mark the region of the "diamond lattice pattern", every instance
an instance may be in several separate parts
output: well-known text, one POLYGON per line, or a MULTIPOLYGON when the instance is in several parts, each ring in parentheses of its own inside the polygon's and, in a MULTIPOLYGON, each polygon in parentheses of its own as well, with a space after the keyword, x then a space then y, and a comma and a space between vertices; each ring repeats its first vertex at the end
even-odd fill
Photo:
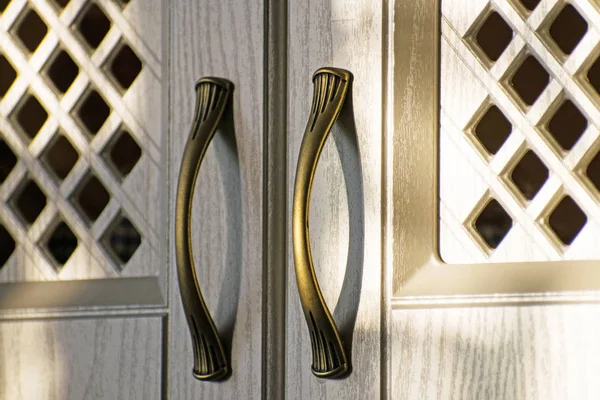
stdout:
POLYGON ((161 75, 161 4, 159 0, 132 0, 127 2, 111 0, 6 0, 0 9, 0 250, 0 282, 127 277, 154 274, 159 267, 157 254, 160 219, 158 211, 160 194, 153 184, 160 176, 161 131, 160 102, 147 99, 160 99, 161 75), (124 229, 118 221, 128 221, 124 229))
POLYGON ((542 2, 519 0, 442 0, 441 45, 440 176, 440 251, 443 259, 450 263, 520 262, 532 261, 600 259, 600 194, 597 169, 600 147, 600 8, 590 0, 547 0, 542 2))

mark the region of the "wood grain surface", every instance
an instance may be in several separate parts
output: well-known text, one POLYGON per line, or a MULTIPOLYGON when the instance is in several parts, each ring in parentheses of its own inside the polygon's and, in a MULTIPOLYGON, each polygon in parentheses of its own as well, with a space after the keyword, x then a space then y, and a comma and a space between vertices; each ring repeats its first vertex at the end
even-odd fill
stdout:
MULTIPOLYGON (((392 196, 387 203, 391 222, 389 226, 392 260, 389 270, 392 279, 394 308, 387 336, 391 361, 385 365, 390 367, 389 398, 398 399, 436 398, 441 399, 533 399, 598 398, 600 388, 594 375, 600 354, 595 338, 598 334, 597 280, 592 263, 564 262, 527 264, 494 264, 491 273, 484 272, 485 265, 447 265, 438 258, 438 178, 445 177, 458 184, 461 167, 449 161, 438 175, 439 96, 440 40, 440 2, 436 0, 421 0, 412 2, 394 1, 391 57, 392 89, 389 96, 393 120, 386 143, 391 159, 388 169, 392 196), (444 297, 445 285, 454 286, 451 296, 444 297), (580 302, 588 304, 550 305, 552 303, 580 302), (548 269, 564 271, 552 276, 548 269), (468 307, 478 302, 486 307, 468 307), (586 284, 568 287, 575 282, 586 284), (414 306, 418 309, 402 309, 414 306)), ((447 42, 441 50, 447 73, 446 111, 451 118, 465 123, 470 111, 462 106, 478 97, 483 100, 479 90, 467 90, 455 59, 449 54, 447 42)), ((489 3, 477 1, 441 1, 443 14, 454 22, 454 33, 444 21, 447 38, 465 34, 472 20, 470 13, 480 11, 489 3)), ((528 23, 538 28, 553 1, 540 2, 535 16, 528 23)), ((514 251, 511 256, 524 259, 536 251, 512 240, 514 251)), ((586 15, 595 15, 591 1, 581 1, 578 10, 586 15)), ((471 195, 464 186, 453 195, 456 205, 471 195)), ((517 21, 517 31, 522 31, 526 23, 510 12, 511 23, 517 21)), ((508 13, 509 2, 495 1, 492 5, 508 13)), ((541 51, 540 37, 526 37, 534 43, 534 52, 541 51)), ((523 46, 523 37, 513 36, 514 45, 523 46)), ((549 105, 547 99, 542 98, 538 111, 549 105)), ((552 70, 557 70, 557 59, 548 61, 552 70)), ((519 117, 523 120, 533 118, 536 111, 519 117)), ((578 95, 577 101, 587 104, 590 100, 578 95)), ((464 157, 455 154, 455 162, 464 163, 464 157)), ((547 96, 556 96, 555 87, 551 87, 547 96)), ((466 254, 465 250, 456 245, 452 250, 466 254)), ((494 98, 505 95, 494 89, 494 98)), ((448 242, 447 249, 458 244, 448 242)), ((562 71, 559 79, 568 78, 562 71)), ((510 46, 507 55, 514 55, 510 46)), ((481 65, 469 62, 479 69, 481 65)))
POLYGON ((392 399, 403 399, 594 399, 600 397, 600 384, 595 374, 600 362, 600 347, 597 338, 600 333, 600 306, 596 304, 583 305, 569 305, 441 309, 393 310, 392 359, 392 399))
POLYGON ((0 359, 2 363, 0 370, 0 398, 8 400, 80 400, 85 399, 104 400, 161 400, 162 370, 162 317, 131 317, 124 318, 75 319, 18 321, 0 323, 0 359))
POLYGON ((435 211, 437 202, 437 136, 438 132, 437 117, 439 113, 437 98, 439 84, 437 60, 438 39, 436 27, 439 4, 437 0, 419 0, 411 2, 394 1, 390 45, 390 88, 388 100, 391 108, 389 132, 386 144, 390 160, 386 166, 391 193, 387 206, 390 210, 391 220, 389 232, 393 255, 391 270, 393 282, 393 294, 397 295, 411 276, 432 259, 432 250, 437 253, 437 216, 435 211))
POLYGON ((288 95, 288 164, 289 206, 292 200, 294 180, 300 145, 310 110, 313 90, 312 75, 319 67, 332 66, 346 69, 354 73, 354 84, 346 106, 324 147, 313 183, 309 214, 310 240, 316 273, 327 304, 339 328, 346 346, 351 345, 353 372, 347 379, 337 380, 318 379, 311 372, 311 355, 309 333, 301 307, 295 279, 292 248, 289 248, 287 313, 286 397, 292 399, 353 399, 378 398, 380 394, 380 350, 381 222, 380 207, 381 197, 382 79, 382 3, 370 1, 337 1, 315 2, 291 1, 289 5, 288 95))
MULTIPOLYGON (((199 78, 206 76, 222 77, 233 82, 233 118, 235 131, 218 131, 209 147, 197 179, 192 214, 192 245, 199 283, 215 323, 232 355, 232 375, 227 381, 219 383, 201 382, 192 377, 192 346, 180 299, 173 251, 170 258, 171 278, 169 349, 169 392, 172 399, 260 399, 262 387, 263 211, 263 146, 264 2, 217 1, 198 1, 181 0, 171 4, 169 97, 170 101, 169 129, 171 134, 170 214, 174 214, 174 203, 177 179, 184 144, 190 130, 195 102, 194 85, 199 78)), ((170 237, 174 237, 172 224, 170 237)))

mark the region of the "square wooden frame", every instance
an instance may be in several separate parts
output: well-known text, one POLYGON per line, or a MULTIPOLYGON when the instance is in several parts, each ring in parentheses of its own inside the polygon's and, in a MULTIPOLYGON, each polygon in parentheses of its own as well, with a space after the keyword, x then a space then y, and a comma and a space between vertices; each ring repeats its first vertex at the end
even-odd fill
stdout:
POLYGON ((394 1, 391 7, 393 24, 387 29, 389 33, 385 119, 385 139, 383 161, 385 188, 383 203, 385 248, 393 308, 418 307, 443 307, 461 305, 562 303, 575 302, 594 302, 600 300, 600 261, 575 261, 475 264, 446 264, 439 256, 438 168, 440 92, 440 44, 441 0, 394 1))

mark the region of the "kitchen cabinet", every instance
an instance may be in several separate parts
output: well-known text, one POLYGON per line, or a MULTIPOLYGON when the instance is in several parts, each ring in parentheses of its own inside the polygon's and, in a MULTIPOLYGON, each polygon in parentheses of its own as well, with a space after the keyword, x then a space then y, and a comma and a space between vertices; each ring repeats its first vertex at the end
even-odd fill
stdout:
POLYGON ((597 398, 598 322, 598 209, 599 38, 600 10, 591 0, 271 1, 13 0, 0 5, 0 395, 7 399, 234 399, 597 398), (193 348, 191 331, 204 347, 180 294, 176 225, 178 184, 187 141, 211 110, 200 78, 206 82, 230 82, 229 97, 201 163, 191 193, 189 242, 195 277, 227 359, 229 374, 216 382, 197 379, 191 370, 211 362, 200 347, 193 348), (317 281, 319 298, 302 299, 307 304, 325 303, 333 330, 321 333, 314 309, 303 309, 296 273, 299 250, 309 278, 317 281), (342 377, 319 377, 342 363, 349 369, 342 377), (316 158, 301 144, 312 140, 322 134, 316 158), (315 161, 314 176, 298 164, 309 156, 315 161))

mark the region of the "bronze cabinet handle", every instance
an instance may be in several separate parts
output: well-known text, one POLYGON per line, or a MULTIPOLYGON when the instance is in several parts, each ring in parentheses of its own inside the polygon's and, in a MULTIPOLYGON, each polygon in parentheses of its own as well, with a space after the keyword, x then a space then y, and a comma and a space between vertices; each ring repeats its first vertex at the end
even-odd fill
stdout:
POLYGON ((334 123, 339 116, 352 80, 352 74, 348 71, 335 68, 320 68, 313 76, 314 89, 312 107, 301 145, 296 172, 293 205, 292 237, 296 277, 300 299, 310 333, 313 359, 312 370, 313 374, 322 378, 337 378, 349 372, 349 362, 336 325, 324 300, 316 277, 311 254, 308 225, 309 221, 309 206, 312 183, 321 151, 334 123))
POLYGON ((209 381, 223 379, 230 373, 230 367, 218 332, 207 308, 198 283, 195 271, 191 245, 191 214, 194 189, 200 166, 210 142, 223 116, 233 90, 233 84, 227 80, 209 77, 200 79, 196 85, 196 106, 192 128, 186 143, 180 169, 176 199, 175 236, 177 271, 181 297, 192 339, 194 358, 193 374, 197 379, 209 381))

